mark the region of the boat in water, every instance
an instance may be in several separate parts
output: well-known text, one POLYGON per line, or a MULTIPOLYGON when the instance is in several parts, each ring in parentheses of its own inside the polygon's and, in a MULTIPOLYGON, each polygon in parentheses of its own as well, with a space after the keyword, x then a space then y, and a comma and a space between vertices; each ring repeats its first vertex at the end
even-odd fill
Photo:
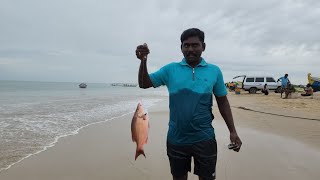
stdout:
POLYGON ((135 87, 139 84, 131 83, 112 83, 111 86, 116 86, 129 87, 135 87))
POLYGON ((88 85, 84 83, 80 83, 82 84, 79 84, 79 88, 86 88, 87 86, 88 85))
POLYGON ((308 72, 308 81, 312 88, 313 88, 314 92, 319 91, 320 91, 320 78, 318 77, 312 77, 310 72, 309 74, 308 72))

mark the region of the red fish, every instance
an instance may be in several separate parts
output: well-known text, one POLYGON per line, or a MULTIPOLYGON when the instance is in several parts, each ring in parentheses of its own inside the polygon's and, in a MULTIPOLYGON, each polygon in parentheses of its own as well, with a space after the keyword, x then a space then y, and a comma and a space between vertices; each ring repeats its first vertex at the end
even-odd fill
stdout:
POLYGON ((136 150, 135 161, 140 154, 144 155, 146 157, 144 152, 143 145, 147 143, 148 139, 148 138, 149 118, 147 113, 145 111, 142 104, 140 103, 138 103, 136 110, 132 119, 131 125, 132 141, 135 142, 136 142, 137 148, 136 146, 136 150))

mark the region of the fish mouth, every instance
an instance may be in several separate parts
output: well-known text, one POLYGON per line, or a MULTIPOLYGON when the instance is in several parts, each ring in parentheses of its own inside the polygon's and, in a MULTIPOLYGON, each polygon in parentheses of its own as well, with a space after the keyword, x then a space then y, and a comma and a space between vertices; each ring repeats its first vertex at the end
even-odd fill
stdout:
POLYGON ((141 118, 145 118, 143 117, 147 115, 147 113, 145 113, 143 114, 137 117, 141 118))

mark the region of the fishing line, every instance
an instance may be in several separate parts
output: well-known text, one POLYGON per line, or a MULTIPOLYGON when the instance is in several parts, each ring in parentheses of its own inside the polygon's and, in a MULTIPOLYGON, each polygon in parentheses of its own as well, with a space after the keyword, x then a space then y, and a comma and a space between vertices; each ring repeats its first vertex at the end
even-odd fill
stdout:
POLYGON ((241 106, 232 106, 230 107, 237 108, 242 110, 251 111, 253 112, 265 114, 278 116, 285 117, 300 119, 311 120, 316 121, 320 121, 320 119, 310 118, 303 117, 293 116, 280 114, 274 113, 265 112, 261 111, 255 110, 241 106))

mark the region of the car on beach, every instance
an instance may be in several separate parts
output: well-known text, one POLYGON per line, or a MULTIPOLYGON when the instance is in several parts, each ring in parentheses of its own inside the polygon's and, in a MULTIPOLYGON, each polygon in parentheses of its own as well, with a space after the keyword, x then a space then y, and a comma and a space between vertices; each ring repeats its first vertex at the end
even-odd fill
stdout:
POLYGON ((242 89, 246 90, 244 91, 249 91, 250 94, 253 94, 262 89, 263 89, 264 85, 267 84, 267 88, 270 90, 275 90, 275 92, 280 92, 281 90, 281 83, 276 81, 273 77, 269 76, 252 76, 240 75, 242 76, 237 76, 232 79, 243 77, 242 85, 242 89))

